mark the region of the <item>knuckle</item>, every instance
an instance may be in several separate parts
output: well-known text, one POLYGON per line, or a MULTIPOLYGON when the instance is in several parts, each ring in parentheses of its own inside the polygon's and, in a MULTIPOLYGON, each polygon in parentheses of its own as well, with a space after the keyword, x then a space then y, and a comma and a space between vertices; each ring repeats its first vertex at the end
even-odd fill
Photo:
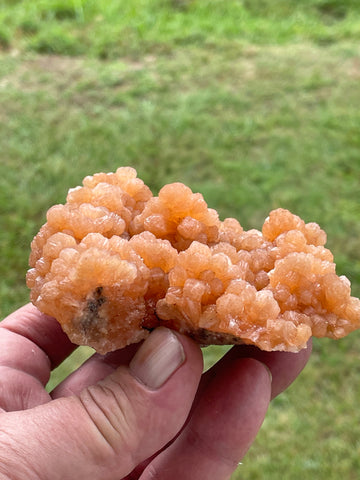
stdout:
POLYGON ((108 378, 104 381, 89 387, 80 394, 80 399, 82 404, 101 437, 117 455, 120 451, 123 456, 126 452, 130 455, 137 449, 139 442, 138 428, 136 430, 136 415, 134 402, 125 386, 108 378))

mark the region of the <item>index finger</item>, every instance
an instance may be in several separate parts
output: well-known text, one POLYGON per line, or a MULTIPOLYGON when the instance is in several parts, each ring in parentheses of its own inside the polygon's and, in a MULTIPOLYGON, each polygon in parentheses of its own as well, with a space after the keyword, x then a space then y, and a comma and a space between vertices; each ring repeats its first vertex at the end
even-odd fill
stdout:
MULTIPOLYGON (((51 369, 57 366, 74 351, 77 346, 73 344, 62 330, 60 324, 53 317, 46 315, 41 312, 33 305, 29 303, 12 313, 0 323, 0 328, 3 328, 29 340, 44 352, 51 362, 51 369)), ((20 347, 13 355, 23 355, 20 347)))
POLYGON ((312 340, 308 341, 307 348, 303 349, 296 353, 277 351, 268 352, 251 345, 235 345, 214 365, 204 373, 194 403, 194 409, 203 393, 209 384, 217 378, 222 376, 233 363, 240 359, 250 358, 258 361, 265 365, 270 372, 272 377, 271 388, 271 399, 273 399, 288 387, 296 379, 308 362, 312 349, 312 340))
POLYGON ((267 366, 272 375, 272 392, 271 397, 274 398, 286 389, 298 376, 306 365, 310 357, 312 350, 312 342, 310 338, 307 345, 307 348, 303 349, 296 353, 280 351, 275 351, 271 352, 263 351, 252 345, 234 346, 227 355, 230 362, 237 358, 252 358, 261 362, 267 366))

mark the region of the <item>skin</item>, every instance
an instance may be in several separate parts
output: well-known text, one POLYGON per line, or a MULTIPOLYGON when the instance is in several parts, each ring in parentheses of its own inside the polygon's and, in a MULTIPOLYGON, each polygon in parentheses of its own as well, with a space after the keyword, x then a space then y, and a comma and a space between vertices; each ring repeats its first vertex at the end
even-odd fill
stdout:
POLYGON ((281 352, 263 352, 252 346, 235 346, 213 367, 203 374, 202 351, 191 339, 176 333, 184 353, 184 361, 159 388, 150 388, 135 375, 130 363, 137 350, 145 345, 132 345, 122 350, 102 356, 96 354, 65 380, 50 395, 45 389, 51 370, 58 365, 76 348, 62 331, 56 320, 41 313, 30 303, 16 311, 0 323, 0 480, 65 480, 69 479, 118 480, 179 480, 191 478, 195 480, 224 480, 229 478, 253 442, 265 416, 270 401, 290 385, 308 362, 312 345, 296 354, 281 352))

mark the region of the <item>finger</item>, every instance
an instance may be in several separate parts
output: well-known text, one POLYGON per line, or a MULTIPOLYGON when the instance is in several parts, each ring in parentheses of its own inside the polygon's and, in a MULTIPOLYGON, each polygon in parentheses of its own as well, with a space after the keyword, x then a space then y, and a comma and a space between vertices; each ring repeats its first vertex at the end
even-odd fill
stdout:
POLYGON ((253 358, 265 364, 269 368, 272 375, 272 398, 274 398, 287 388, 298 376, 306 365, 310 357, 312 350, 312 342, 310 339, 307 345, 307 347, 296 353, 286 352, 269 352, 263 351, 253 346, 247 345, 233 347, 225 357, 225 361, 230 362, 237 358, 253 358))
POLYGON ((10 412, 29 409, 47 402, 51 399, 49 395, 45 390, 41 382, 31 375, 19 370, 3 366, 0 366, 0 376, 1 380, 0 385, 0 412, 3 411, 10 412))
MULTIPOLYGON (((54 318, 40 312, 36 307, 31 304, 27 304, 14 312, 7 317, 0 323, 0 327, 19 335, 20 340, 24 338, 30 340, 35 346, 39 348, 49 357, 51 364, 51 368, 58 366, 77 346, 71 343, 67 336, 62 330, 58 322, 54 318)), ((13 353, 21 356, 21 348, 18 352, 13 353)))
POLYGON ((128 365, 128 364, 140 346, 140 344, 134 344, 115 352, 111 352, 105 355, 95 354, 91 357, 82 365, 55 388, 51 393, 52 399, 73 395, 78 395, 84 389, 98 382, 115 371, 120 365, 128 365))
POLYGON ((30 340, 4 328, 0 328, 0 366, 12 368, 12 369, 22 371, 34 377, 45 386, 50 376, 50 362, 48 356, 30 340))
POLYGON ((186 426, 176 440, 150 463, 144 471, 140 479, 147 480, 155 478, 159 480, 185 480, 189 478, 207 479, 211 471, 211 478, 222 480, 228 479, 233 472, 253 441, 262 423, 270 401, 271 387, 271 381, 267 368, 259 362, 253 359, 236 359, 208 382, 186 426))
MULTIPOLYGON (((287 388, 296 378, 305 366, 311 354, 312 346, 312 342, 309 340, 307 348, 297 353, 277 352, 264 352, 255 347, 246 345, 236 346, 231 349, 228 353, 203 375, 198 390, 188 421, 190 421, 205 393, 208 386, 217 377, 222 376, 224 371, 228 371, 233 363, 242 358, 252 358, 258 360, 268 367, 272 376, 272 380, 271 389, 272 389, 271 398, 273 398, 287 388)), ((137 467, 131 476, 126 478, 132 480, 139 477, 150 462, 150 459, 143 464, 137 467)))
POLYGON ((15 333, 4 328, 0 328, 0 408, 6 411, 12 411, 26 409, 51 400, 44 387, 50 377, 50 361, 46 354, 31 341, 15 333))
POLYGON ((238 358, 253 358, 265 364, 270 370, 272 377, 272 399, 278 395, 283 391, 296 379, 308 362, 312 349, 312 341, 309 340, 307 347, 296 353, 274 351, 270 352, 263 351, 256 347, 251 345, 241 345, 232 347, 224 356, 203 375, 198 391, 197 397, 194 402, 194 407, 207 385, 215 376, 219 375, 219 372, 238 358))
POLYGON ((188 415, 202 372, 202 356, 199 348, 192 340, 163 328, 155 330, 142 345, 128 366, 122 366, 97 384, 86 389, 77 397, 73 396, 57 399, 42 406, 19 413, 15 416, 11 413, 1 416, 2 443, 9 447, 0 450, 0 461, 10 451, 20 452, 21 458, 5 458, 2 464, 9 469, 17 469, 20 460, 26 463, 31 472, 35 470, 45 478, 64 480, 74 478, 74 471, 78 480, 92 478, 123 478, 131 472, 135 466, 159 450, 171 440, 182 427, 188 415), (37 451, 37 459, 32 458, 32 451, 37 451))

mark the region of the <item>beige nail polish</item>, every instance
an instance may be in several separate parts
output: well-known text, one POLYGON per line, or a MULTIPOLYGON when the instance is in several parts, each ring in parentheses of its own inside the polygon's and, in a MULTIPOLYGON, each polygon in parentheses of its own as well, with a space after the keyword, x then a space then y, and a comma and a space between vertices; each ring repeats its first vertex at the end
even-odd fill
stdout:
POLYGON ((183 347, 176 335, 171 330, 161 327, 153 331, 137 352, 131 361, 129 367, 134 376, 145 385, 152 389, 157 389, 161 387, 179 367, 185 360, 185 355, 183 347))

